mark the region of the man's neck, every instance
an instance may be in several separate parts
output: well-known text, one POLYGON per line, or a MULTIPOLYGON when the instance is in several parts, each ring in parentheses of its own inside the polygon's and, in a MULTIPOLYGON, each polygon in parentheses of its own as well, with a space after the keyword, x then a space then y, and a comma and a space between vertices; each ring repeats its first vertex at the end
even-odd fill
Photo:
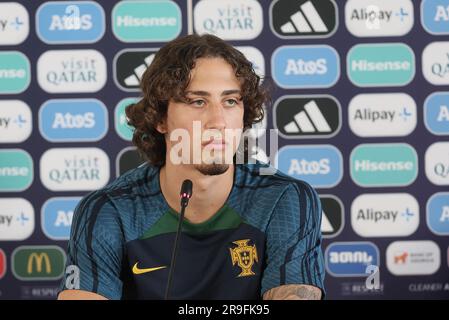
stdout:
POLYGON ((190 179, 193 184, 192 198, 190 200, 185 212, 185 218, 192 223, 200 223, 206 221, 218 211, 225 203, 233 187, 235 165, 230 165, 227 171, 220 175, 204 175, 192 166, 184 165, 174 165, 168 162, 160 169, 160 184, 162 193, 170 207, 180 213, 180 199, 179 195, 182 182, 186 179, 190 179))

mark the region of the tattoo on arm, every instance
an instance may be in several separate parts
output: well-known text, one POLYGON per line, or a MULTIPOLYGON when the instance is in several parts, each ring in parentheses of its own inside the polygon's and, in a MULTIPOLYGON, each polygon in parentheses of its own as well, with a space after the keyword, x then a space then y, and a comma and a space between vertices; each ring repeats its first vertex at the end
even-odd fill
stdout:
POLYGON ((317 300, 321 299, 322 294, 320 289, 314 286, 308 285, 284 285, 268 290, 263 296, 263 300, 317 300))

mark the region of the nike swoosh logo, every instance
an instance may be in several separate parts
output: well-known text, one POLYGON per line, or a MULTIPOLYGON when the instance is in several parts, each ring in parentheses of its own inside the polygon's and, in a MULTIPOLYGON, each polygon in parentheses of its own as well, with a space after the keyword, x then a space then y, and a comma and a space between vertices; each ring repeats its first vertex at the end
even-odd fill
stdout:
POLYGON ((146 273, 155 271, 166 268, 166 266, 165 266, 150 268, 141 269, 137 267, 138 263, 138 262, 133 266, 132 270, 133 274, 135 274, 137 275, 146 273))

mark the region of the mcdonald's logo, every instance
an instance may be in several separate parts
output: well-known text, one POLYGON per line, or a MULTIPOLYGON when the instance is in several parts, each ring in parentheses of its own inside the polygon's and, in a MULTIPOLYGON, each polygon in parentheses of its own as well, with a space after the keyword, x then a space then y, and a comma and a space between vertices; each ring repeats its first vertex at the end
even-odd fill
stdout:
POLYGON ((42 273, 42 265, 44 261, 45 263, 45 269, 47 274, 51 274, 51 265, 49 257, 47 253, 33 253, 28 257, 27 272, 28 274, 32 274, 34 270, 33 266, 33 262, 36 262, 36 265, 37 273, 42 273))
POLYGON ((56 280, 61 278, 63 274, 66 258, 64 250, 57 246, 20 246, 13 252, 11 260, 12 267, 11 268, 15 277, 20 280, 56 280))

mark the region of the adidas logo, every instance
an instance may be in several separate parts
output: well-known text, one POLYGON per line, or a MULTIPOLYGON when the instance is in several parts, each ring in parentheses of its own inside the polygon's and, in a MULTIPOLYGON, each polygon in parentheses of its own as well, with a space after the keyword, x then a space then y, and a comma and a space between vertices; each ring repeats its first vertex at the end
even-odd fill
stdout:
POLYGON ((328 133, 332 131, 330 126, 324 117, 317 105, 315 101, 311 101, 304 106, 305 110, 298 113, 294 116, 294 121, 289 122, 288 124, 284 126, 284 130, 288 133, 297 133, 301 132, 308 133, 319 132, 328 133))
POLYGON ((296 12, 289 18, 292 20, 284 24, 281 27, 282 32, 287 33, 296 33, 297 31, 301 33, 309 33, 313 31, 318 32, 328 32, 328 29, 314 6, 310 0, 300 6, 301 10, 296 12))
POLYGON ((340 199, 335 196, 331 195, 320 195, 320 200, 322 207, 322 213, 321 230, 323 238, 332 238, 337 236, 342 230, 344 226, 344 210, 343 205, 340 199))
POLYGON ((316 1, 306 0, 284 1, 280 0, 273 3, 270 8, 270 26, 275 34, 282 38, 313 37, 317 37, 330 36, 337 28, 338 21, 336 4, 331 0, 324 0, 316 1))
POLYGON ((338 102, 334 97, 326 95, 314 95, 312 96, 285 96, 280 98, 275 104, 273 108, 274 116, 274 126, 279 130, 279 134, 285 138, 322 138, 334 136, 341 129, 341 108, 338 102))
POLYGON ((133 74, 130 75, 124 79, 125 84, 128 86, 139 86, 140 82, 145 71, 151 64, 155 56, 155 54, 151 54, 144 59, 144 63, 135 68, 133 74))
POLYGON ((130 48, 119 51, 114 58, 113 65, 113 69, 114 81, 119 88, 125 91, 131 91, 140 92, 140 83, 144 73, 153 61, 158 49, 148 49, 130 48))
POLYGON ((335 230, 333 226, 331 224, 328 218, 326 213, 325 213, 323 209, 322 214, 322 219, 321 228, 321 232, 326 233, 331 233, 335 232, 335 230))

